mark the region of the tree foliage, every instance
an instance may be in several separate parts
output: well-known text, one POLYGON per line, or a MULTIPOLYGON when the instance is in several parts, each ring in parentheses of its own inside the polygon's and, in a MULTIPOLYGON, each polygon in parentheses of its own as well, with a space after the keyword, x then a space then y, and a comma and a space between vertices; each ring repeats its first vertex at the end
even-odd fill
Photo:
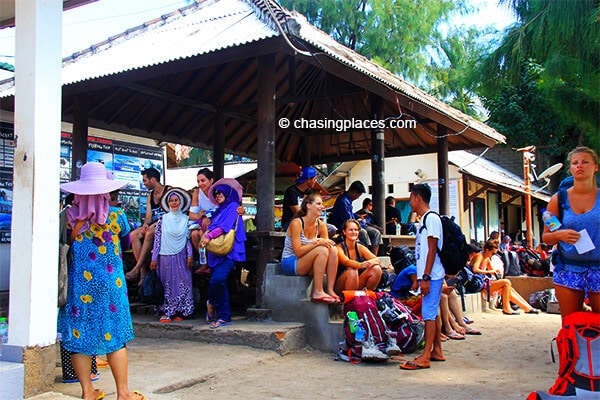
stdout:
MULTIPOLYGON (((599 7, 596 0, 502 0, 513 9, 518 19, 518 23, 509 28, 499 48, 493 52, 483 65, 482 74, 485 78, 481 91, 489 99, 496 102, 507 94, 506 85, 512 85, 517 92, 527 88, 532 91, 531 97, 539 97, 565 128, 560 137, 575 145, 584 144, 598 148, 600 129, 600 52, 597 47, 600 33, 599 7), (531 65, 536 65, 535 80, 531 82, 531 65)), ((532 143, 546 143, 547 136, 541 133, 532 143)), ((537 104, 531 104, 528 108, 529 113, 536 108, 537 104)), ((544 115, 540 115, 540 126, 544 126, 544 115)), ((508 136, 512 143, 520 138, 508 136)), ((522 131, 514 133, 521 136, 528 133, 522 131)), ((566 141, 558 141, 566 145, 566 141)))
POLYGON ((476 91, 480 81, 480 75, 476 73, 476 67, 488 50, 488 46, 480 38, 488 32, 473 29, 457 28, 450 31, 447 36, 441 39, 432 59, 428 82, 429 92, 454 107, 467 114, 482 119, 484 116, 478 102, 476 91))
POLYGON ((309 22, 330 35, 339 42, 395 73, 406 78, 416 81, 427 71, 428 57, 425 49, 437 43, 439 24, 447 19, 451 12, 464 7, 464 0, 348 0, 344 1, 334 0, 281 0, 282 5, 287 8, 296 10, 305 15, 309 22))

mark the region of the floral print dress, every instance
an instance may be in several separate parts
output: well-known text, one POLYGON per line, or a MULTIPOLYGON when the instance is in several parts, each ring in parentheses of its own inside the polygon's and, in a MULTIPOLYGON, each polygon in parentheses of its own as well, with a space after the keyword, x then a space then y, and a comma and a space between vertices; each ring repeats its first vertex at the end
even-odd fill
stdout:
POLYGON ((100 225, 91 223, 87 231, 77 235, 71 247, 72 257, 69 266, 67 303, 59 310, 58 329, 61 334, 64 348, 72 352, 89 355, 106 354, 119 350, 134 337, 121 253, 120 238, 129 234, 130 228, 124 212, 121 208, 111 207, 106 224, 100 225))

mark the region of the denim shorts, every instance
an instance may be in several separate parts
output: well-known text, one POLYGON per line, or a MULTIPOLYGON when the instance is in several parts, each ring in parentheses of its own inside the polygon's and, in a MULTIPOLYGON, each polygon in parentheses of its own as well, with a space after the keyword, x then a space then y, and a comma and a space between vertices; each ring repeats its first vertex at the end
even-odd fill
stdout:
POLYGON ((595 268, 593 269, 588 269, 582 272, 576 272, 565 269, 553 273, 553 282, 557 285, 563 286, 571 289, 584 291, 586 295, 590 292, 600 293, 600 269, 595 268))
POLYGON ((298 258, 294 255, 282 259, 281 263, 282 265, 282 269, 285 274, 289 276, 296 276, 297 274, 297 264, 298 258))
POLYGON ((426 296, 422 296, 422 320, 435 320, 438 314, 439 304, 441 295, 444 278, 436 280, 430 280, 430 293, 426 296))

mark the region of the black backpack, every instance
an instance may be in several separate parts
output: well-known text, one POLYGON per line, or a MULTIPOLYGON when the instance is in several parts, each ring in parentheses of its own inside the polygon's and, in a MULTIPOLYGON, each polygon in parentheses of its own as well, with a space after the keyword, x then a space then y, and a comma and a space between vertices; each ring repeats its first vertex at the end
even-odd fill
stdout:
POLYGON ((396 274, 398 274, 407 267, 411 265, 416 263, 414 252, 407 246, 396 246, 391 249, 390 254, 390 260, 396 274))
MULTIPOLYGON (((441 215, 434 211, 430 211, 440 217, 443 231, 443 241, 441 250, 436 249, 441 261, 447 275, 456 275, 464 268, 468 260, 469 248, 464 235, 461 230, 460 226, 454 222, 454 216, 441 215)), ((426 227, 425 223, 429 212, 424 216, 420 230, 421 231, 426 227)))

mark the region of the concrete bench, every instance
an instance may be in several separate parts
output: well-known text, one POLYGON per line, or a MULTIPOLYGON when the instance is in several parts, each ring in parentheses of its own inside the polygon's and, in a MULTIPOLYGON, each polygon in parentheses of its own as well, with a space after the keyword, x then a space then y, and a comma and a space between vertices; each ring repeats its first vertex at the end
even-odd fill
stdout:
POLYGON ((548 289, 553 287, 552 277, 542 277, 520 276, 507 276, 506 278, 511 281, 513 288, 527 301, 529 301, 529 298, 532 293, 543 290, 548 289))
POLYGON ((300 322, 305 324, 307 341, 310 346, 316 349, 324 351, 338 351, 339 341, 343 338, 342 320, 341 313, 342 305, 328 305, 324 303, 314 303, 309 300, 312 290, 312 276, 288 276, 283 273, 280 263, 267 263, 263 283, 263 307, 271 310, 271 316, 274 321, 281 322, 300 322))
POLYGON ((402 246, 407 246, 413 248, 415 248, 416 236, 410 235, 382 235, 383 243, 385 248, 391 247, 402 246))

